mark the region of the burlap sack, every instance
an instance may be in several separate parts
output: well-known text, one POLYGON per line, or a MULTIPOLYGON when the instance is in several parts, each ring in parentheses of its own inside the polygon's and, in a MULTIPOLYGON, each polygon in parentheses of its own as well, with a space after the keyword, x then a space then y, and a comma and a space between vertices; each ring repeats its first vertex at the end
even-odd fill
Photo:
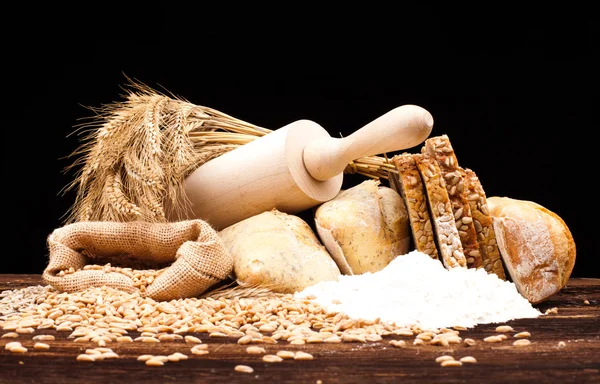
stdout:
POLYGON ((130 270, 125 273, 115 272, 116 268, 106 268, 90 269, 85 266, 112 264, 111 266, 144 266, 161 272, 151 283, 144 287, 143 294, 156 300, 167 300, 198 296, 216 283, 228 277, 233 268, 233 258, 226 249, 217 233, 212 227, 202 220, 189 220, 185 221, 166 223, 131 222, 77 222, 54 230, 47 239, 49 250, 49 262, 42 275, 45 282, 59 290, 69 292, 79 291, 91 287, 106 286, 130 292, 140 289, 139 284, 134 284, 134 279, 130 270))

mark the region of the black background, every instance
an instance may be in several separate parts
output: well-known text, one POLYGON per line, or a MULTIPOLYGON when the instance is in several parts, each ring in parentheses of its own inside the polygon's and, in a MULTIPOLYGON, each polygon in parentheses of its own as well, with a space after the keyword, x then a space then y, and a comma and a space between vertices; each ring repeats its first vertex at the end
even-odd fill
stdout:
MULTIPOLYGON (((466 10, 420 6, 354 10, 352 17, 339 12, 326 17, 320 9, 268 8, 258 16, 241 11, 233 18, 234 5, 219 11, 177 2, 161 2, 129 9, 104 3, 84 9, 79 6, 20 9, 4 15, 11 26, 3 35, 5 100, 10 100, 3 116, 3 159, 4 245, 0 273, 42 273, 47 261, 46 236, 62 224, 63 216, 73 202, 74 194, 60 192, 75 176, 62 170, 74 160, 65 158, 80 145, 74 127, 92 114, 87 108, 122 100, 128 76, 161 91, 167 90, 198 105, 207 106, 272 130, 299 119, 311 119, 326 128, 332 136, 347 135, 391 109, 404 104, 417 104, 429 110, 435 119, 432 135, 448 134, 461 164, 476 171, 488 196, 505 196, 534 201, 557 213, 569 226, 578 248, 573 277, 599 277, 596 260, 599 256, 597 187, 598 151, 598 24, 589 10, 560 8, 523 14, 522 10, 466 10)), ((346 177, 346 187, 364 179, 346 177)))

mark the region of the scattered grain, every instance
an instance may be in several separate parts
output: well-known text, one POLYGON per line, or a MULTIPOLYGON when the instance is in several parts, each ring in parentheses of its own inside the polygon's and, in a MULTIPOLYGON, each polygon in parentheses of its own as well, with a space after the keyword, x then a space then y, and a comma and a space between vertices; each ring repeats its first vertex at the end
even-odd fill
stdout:
POLYGON ((502 325, 495 328, 496 332, 500 333, 504 333, 513 332, 514 330, 511 326, 507 325, 502 325))
POLYGON ((556 314, 558 314, 558 309, 557 307, 554 307, 550 308, 545 311, 545 315, 556 314))
POLYGON ((472 356, 465 356, 461 358, 460 359, 459 361, 463 363, 477 363, 477 360, 472 356))
POLYGON ((517 333, 513 336, 516 338, 527 338, 531 336, 530 332, 524 331, 522 332, 517 333))
POLYGON ((295 355, 295 352, 286 350, 280 350, 275 354, 278 356, 282 358, 283 359, 293 359, 295 355))
POLYGON ((435 359, 436 363, 439 363, 450 360, 455 360, 453 356, 449 355, 443 355, 441 356, 440 356, 435 359))
POLYGON ((34 345, 34 349, 39 350, 48 350, 50 348, 49 344, 44 343, 40 342, 36 342, 34 345))
POLYGON ((323 340, 324 343, 340 343, 342 342, 342 338, 336 335, 332 335, 334 336, 330 336, 324 339, 323 340))
POLYGON ((2 335, 2 338, 18 338, 19 334, 15 332, 9 332, 2 335))
POLYGON ((262 360, 266 362, 279 362, 283 361, 283 358, 279 356, 271 354, 267 354, 262 357, 262 360))
POLYGON ((86 362, 94 362, 95 360, 95 359, 94 355, 84 354, 79 354, 76 359, 77 361, 86 362))
POLYGON ((187 360, 188 358, 188 356, 184 354, 179 352, 176 352, 167 356, 169 362, 178 362, 182 360, 187 360))
POLYGON ((566 347, 566 343, 563 341, 559 341, 558 346, 558 348, 562 348, 561 349, 566 347))
POLYGON ((443 367, 455 367, 462 366, 463 364, 461 361, 452 359, 453 360, 448 360, 442 361, 440 365, 443 367))
POLYGON ((590 303, 586 298, 583 302, 583 304, 588 305, 590 305, 590 303))
POLYGON ((102 357, 105 359, 114 359, 119 358, 119 355, 116 353, 112 351, 102 352, 102 357))
POLYGON ((406 348, 406 342, 403 340, 390 340, 389 343, 391 345, 398 348, 406 348))
POLYGON ((517 347, 527 346, 531 344, 530 340, 525 338, 521 339, 519 339, 513 342, 513 345, 517 347))
POLYGON ((262 354, 266 353, 266 351, 263 347, 255 346, 250 346, 246 348, 246 352, 249 354, 262 354))
POLYGON ((474 346, 476 343, 474 339, 470 338, 465 338, 464 341, 465 346, 474 346))
POLYGON ((21 347, 22 345, 21 343, 17 341, 12 341, 14 342, 9 342, 6 344, 4 349, 10 351, 12 348, 17 347, 21 347))
POLYGON ((202 342, 200 338, 190 335, 186 335, 184 338, 185 342, 188 343, 201 344, 202 342))
POLYGON ((504 340, 500 335, 492 335, 494 336, 489 336, 483 339, 485 343, 486 342, 492 343, 496 342, 500 342, 504 340))
POLYGON ((204 344, 196 344, 195 346, 190 349, 190 352, 195 355, 205 355, 209 353, 208 349, 208 345, 204 344))
POLYGON ((313 360, 314 358, 312 354, 305 352, 301 351, 297 351, 294 356, 294 360, 313 360))
POLYGON ((252 367, 245 365, 237 365, 233 368, 236 372, 247 373, 253 373, 254 371, 252 367))
POLYGON ((164 364, 164 362, 160 360, 153 358, 151 358, 147 360, 146 359, 145 364, 148 366, 163 366, 164 364))
POLYGON ((32 340, 35 341, 54 341, 56 336, 44 334, 40 334, 38 335, 33 336, 32 340))
POLYGON ((25 353, 29 350, 26 347, 22 346, 15 346, 9 349, 9 351, 13 353, 25 353))

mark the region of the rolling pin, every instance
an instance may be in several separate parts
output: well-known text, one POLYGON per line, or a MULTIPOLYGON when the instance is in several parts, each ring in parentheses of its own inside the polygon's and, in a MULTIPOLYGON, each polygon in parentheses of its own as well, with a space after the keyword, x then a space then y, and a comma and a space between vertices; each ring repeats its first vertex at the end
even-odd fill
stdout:
MULTIPOLYGON (((414 147, 424 141, 430 134, 433 126, 433 118, 429 112, 419 106, 407 104, 396 108, 381 116, 344 138, 332 138, 324 128, 310 120, 298 120, 243 145, 203 164, 187 176, 183 184, 187 210, 186 217, 204 219, 218 231, 237 222, 263 212, 273 209, 292 214, 314 207, 333 198, 340 192, 345 167, 353 160, 360 158, 414 147)), ((181 220, 171 216, 171 220, 181 220)))

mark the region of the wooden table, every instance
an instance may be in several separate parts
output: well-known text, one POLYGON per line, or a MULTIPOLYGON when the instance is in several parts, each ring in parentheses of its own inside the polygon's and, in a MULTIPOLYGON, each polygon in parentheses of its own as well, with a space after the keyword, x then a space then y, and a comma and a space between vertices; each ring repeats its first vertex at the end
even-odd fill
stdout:
MULTIPOLYGON (((495 334, 496 324, 482 324, 460 333, 460 337, 476 339, 476 345, 452 344, 448 347, 426 345, 416 346, 412 344, 413 338, 407 338, 407 348, 393 348, 386 338, 380 342, 358 343, 291 345, 286 342, 264 346, 268 353, 282 349, 307 351, 314 356, 314 360, 306 361, 285 360, 278 363, 264 363, 259 355, 247 355, 245 346, 238 345, 234 339, 213 339, 202 333, 194 334, 209 345, 209 353, 205 355, 191 355, 188 360, 166 364, 161 367, 149 367, 136 359, 141 354, 169 354, 178 350, 185 351, 180 341, 152 344, 136 342, 132 343, 111 343, 110 347, 119 354, 119 358, 89 363, 76 361, 76 356, 87 348, 98 347, 95 343, 75 343, 67 338, 68 333, 43 330, 56 336, 48 351, 33 350, 32 335, 19 335, 18 339, 0 338, 0 383, 228 383, 251 382, 286 383, 408 383, 412 382, 475 383, 600 383, 600 279, 571 279, 562 291, 537 307, 543 312, 556 306, 559 312, 534 319, 521 319, 508 322, 516 331, 530 331, 532 344, 526 347, 514 347, 511 339, 498 343, 487 343, 482 341, 484 337, 495 334), (434 358, 446 353, 458 357, 470 355, 477 359, 477 363, 454 367, 441 367, 434 358), (24 354, 16 354, 4 350, 4 344, 15 339, 30 349, 24 354), (233 367, 239 364, 251 365, 255 370, 251 374, 236 372, 233 367), (561 340, 566 346, 559 347, 561 340)), ((0 290, 21 288, 30 285, 43 284, 39 275, 6 275, 0 275, 0 290)))

